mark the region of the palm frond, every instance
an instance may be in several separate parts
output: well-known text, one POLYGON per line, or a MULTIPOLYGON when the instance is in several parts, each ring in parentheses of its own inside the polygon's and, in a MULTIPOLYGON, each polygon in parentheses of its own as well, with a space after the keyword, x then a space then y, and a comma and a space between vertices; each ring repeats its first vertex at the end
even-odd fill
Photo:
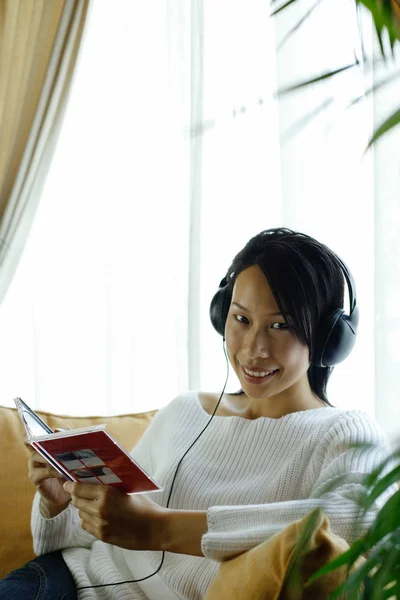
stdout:
MULTIPOLYGON (((284 37, 280 42, 277 48, 278 52, 288 40, 304 23, 313 13, 322 1, 323 0, 317 0, 303 16, 287 33, 284 37)), ((271 15, 272 17, 276 12, 271 15)))
MULTIPOLYGON (((384 36, 387 35, 390 47, 390 54, 393 58, 396 43, 400 40, 400 10, 397 15, 393 0, 353 0, 358 9, 362 6, 368 9, 372 16, 374 23, 377 38, 383 60, 386 61, 389 57, 384 41, 384 36)), ((305 87, 309 85, 317 83, 334 76, 355 66, 359 66, 359 61, 358 59, 350 65, 333 70, 322 75, 296 84, 290 85, 277 91, 275 96, 280 97, 305 87)), ((366 151, 379 139, 389 131, 400 124, 400 109, 388 118, 374 133, 367 146, 366 151)), ((281 42, 278 49, 299 29, 320 3, 321 0, 318 0, 311 8, 307 10, 303 16, 291 30, 287 33, 281 42)), ((279 0, 270 0, 271 4, 274 9, 270 16, 276 16, 283 11, 294 4, 297 0, 286 0, 284 3, 277 7, 279 0)), ((369 89, 366 95, 379 89, 385 85, 385 81, 369 89)), ((365 52, 363 44, 362 34, 359 24, 360 37, 362 45, 362 59, 365 64, 365 52)), ((362 96, 353 100, 350 104, 350 106, 360 101, 362 96)), ((390 81, 395 77, 389 77, 386 82, 390 81)), ((317 107, 315 114, 319 112, 317 107)))
POLYGON ((372 137, 367 146, 367 150, 380 138, 389 131, 395 127, 400 124, 400 109, 399 109, 394 113, 387 119, 384 122, 374 133, 372 137))
MULTIPOLYGON (((293 4, 293 3, 298 0, 287 0, 287 2, 283 5, 273 11, 270 16, 274 16, 281 12, 282 10, 286 9, 289 5, 293 4)), ((274 3, 274 0, 272 0, 272 3, 274 3)))
POLYGON ((326 110, 334 101, 333 97, 327 97, 321 104, 314 108, 305 115, 304 115, 293 124, 281 135, 280 140, 282 144, 286 143, 296 135, 309 123, 320 113, 326 110))
POLYGON ((354 67, 358 65, 358 61, 355 62, 340 68, 330 71, 326 72, 321 75, 306 80, 299 83, 288 86, 284 88, 279 89, 275 94, 276 97, 280 97, 287 94, 313 84, 317 83, 335 76, 354 67))
POLYGON ((396 71, 389 76, 365 90, 364 94, 353 99, 348 103, 347 108, 351 108, 353 106, 366 98, 372 94, 374 94, 380 90, 400 77, 400 71, 396 71))
MULTIPOLYGON (((376 517, 372 525, 362 537, 356 540, 348 550, 313 574, 306 583, 305 587, 309 586, 317 579, 341 567, 346 566, 348 575, 345 582, 330 595, 329 600, 344 597, 348 600, 380 600, 400 597, 400 489, 393 493, 377 513, 376 517), (366 560, 349 575, 351 567, 361 556, 366 560)), ((366 491, 359 502, 364 514, 381 494, 400 479, 400 449, 397 449, 384 459, 371 473, 364 477, 362 483, 366 491), (393 468, 386 474, 388 465, 393 468)), ((307 545, 314 527, 318 525, 319 512, 314 510, 307 521, 303 534, 298 541, 299 547, 295 554, 297 558, 307 545)), ((374 444, 352 444, 351 447, 357 448, 361 451, 368 451, 374 444)), ((295 570, 293 567, 290 572, 291 576, 296 576, 295 570)), ((338 478, 337 485, 341 484, 342 478, 338 478)))
POLYGON ((393 56, 394 46, 396 41, 400 40, 400 28, 396 18, 395 10, 391 0, 356 0, 357 4, 363 4, 370 12, 373 18, 375 28, 381 51, 382 56, 386 56, 383 40, 384 31, 386 31, 389 37, 391 52, 393 56))

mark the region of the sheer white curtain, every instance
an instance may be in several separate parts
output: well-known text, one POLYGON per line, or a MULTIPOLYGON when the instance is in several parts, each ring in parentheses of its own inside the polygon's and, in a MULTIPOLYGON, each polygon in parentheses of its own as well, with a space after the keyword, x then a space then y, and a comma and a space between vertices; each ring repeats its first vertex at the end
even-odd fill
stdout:
MULTIPOLYGON (((70 104, 38 215, 20 267, 0 309, 2 377, 0 383, 0 403, 9 405, 17 394, 38 408, 76 414, 133 412, 161 407, 187 388, 222 390, 226 370, 221 338, 214 332, 208 317, 209 303, 234 255, 252 235, 265 228, 284 225, 315 236, 339 253, 354 273, 361 316, 358 340, 352 355, 334 371, 328 391, 333 405, 362 409, 376 416, 390 435, 396 435, 398 359, 398 280, 396 227, 385 207, 395 215, 398 208, 399 170, 395 152, 383 140, 376 151, 362 155, 373 127, 390 107, 378 98, 346 108, 350 99, 363 94, 375 75, 353 70, 315 87, 275 100, 275 89, 354 61, 354 52, 359 53, 356 16, 352 1, 326 0, 279 51, 275 49, 308 3, 270 20, 270 4, 266 0, 162 1, 150 4, 120 0, 110 9, 107 0, 95 0, 70 104), (292 136, 298 121, 324 102, 325 109, 292 136)), ((237 389, 235 377, 231 374, 227 389, 237 389)), ((369 21, 365 19, 365 33, 368 41, 369 21)), ((398 146, 398 133, 389 142, 398 146)))
POLYGON ((157 11, 153 4, 119 1, 110 6, 109 1, 94 2, 67 114, 35 224, 17 275, 1 308, 1 359, 2 366, 1 403, 9 403, 17 394, 36 407, 72 414, 107 414, 142 411, 165 404, 178 390, 187 387, 187 366, 188 176, 187 141, 182 134, 188 123, 186 89, 190 64, 190 37, 184 26, 187 20, 184 1, 172 11, 166 2, 157 2, 157 11))

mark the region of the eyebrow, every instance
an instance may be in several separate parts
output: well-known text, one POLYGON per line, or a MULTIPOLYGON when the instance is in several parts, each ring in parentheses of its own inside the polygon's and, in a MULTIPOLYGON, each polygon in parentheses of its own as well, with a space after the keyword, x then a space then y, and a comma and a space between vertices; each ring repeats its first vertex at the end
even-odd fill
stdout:
MULTIPOLYGON (((249 312, 247 308, 240 304, 240 303, 233 301, 231 304, 236 306, 242 310, 249 312)), ((278 312, 269 313, 269 316, 283 316, 281 312, 278 311, 278 312)))

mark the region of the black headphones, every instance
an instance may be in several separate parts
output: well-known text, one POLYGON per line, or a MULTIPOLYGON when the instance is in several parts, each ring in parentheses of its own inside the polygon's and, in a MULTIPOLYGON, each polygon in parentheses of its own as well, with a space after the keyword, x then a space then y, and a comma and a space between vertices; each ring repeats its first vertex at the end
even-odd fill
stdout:
MULTIPOLYGON (((343 309, 339 308, 335 310, 319 324, 318 329, 315 334, 314 345, 314 353, 312 359, 312 364, 321 367, 332 367, 341 362, 349 355, 355 344, 359 317, 359 310, 356 304, 356 292, 354 280, 349 270, 343 261, 336 254, 335 256, 340 265, 348 286, 350 305, 350 312, 348 316, 343 309)), ((215 329, 221 336, 225 337, 225 325, 231 301, 231 295, 226 276, 221 281, 218 290, 211 301, 210 310, 210 319, 215 329)))

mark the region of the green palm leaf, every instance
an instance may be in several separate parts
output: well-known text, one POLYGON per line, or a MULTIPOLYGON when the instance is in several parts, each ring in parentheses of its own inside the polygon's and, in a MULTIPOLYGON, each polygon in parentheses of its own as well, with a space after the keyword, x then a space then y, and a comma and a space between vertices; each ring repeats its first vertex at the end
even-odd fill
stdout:
MULTIPOLYGON (((273 11, 270 16, 274 16, 281 12, 281 11, 285 9, 294 2, 297 0, 288 0, 286 3, 273 11)), ((272 0, 272 3, 274 3, 274 0, 272 0)))
POLYGON ((374 133, 371 139, 368 144, 367 150, 381 137, 400 123, 400 109, 399 109, 389 117, 374 133))
POLYGON ((392 495, 378 513, 375 521, 369 530, 365 539, 366 543, 371 546, 376 544, 388 534, 396 530, 400 530, 400 489, 393 495, 392 495))
MULTIPOLYGON (((280 42, 278 48, 277 46, 277 51, 279 51, 287 41, 304 23, 313 13, 322 1, 323 0, 317 0, 311 7, 296 24, 296 25, 291 28, 280 42)), ((270 16, 274 16, 279 11, 274 11, 270 16)))
MULTIPOLYGON (((376 33, 383 59, 386 60, 389 58, 385 49, 384 40, 384 34, 387 33, 390 46, 390 54, 393 58, 395 45, 400 39, 400 25, 396 18, 396 14, 391 0, 353 0, 358 6, 362 5, 369 10, 373 18, 376 33)), ((358 60, 356 63, 329 72, 322 75, 297 84, 291 85, 278 91, 276 95, 281 96, 334 76, 348 69, 358 65, 358 60)), ((400 124, 400 109, 388 118, 374 133, 367 146, 366 151, 379 139, 393 128, 400 124)), ((277 7, 279 0, 270 0, 274 9, 271 16, 276 16, 294 4, 298 0, 286 0, 284 3, 277 7)), ((295 26, 284 38, 283 43, 306 21, 309 15, 320 2, 316 2, 304 15, 295 26)), ((375 91, 381 86, 376 86, 375 91)), ((352 103, 357 103, 357 99, 352 103)))
POLYGON ((362 505, 365 510, 368 510, 379 496, 390 486, 397 483, 400 479, 400 465, 399 465, 381 479, 379 481, 376 485, 372 492, 367 496, 362 505))
MULTIPOLYGON (((345 597, 348 600, 380 600, 400 597, 400 489, 390 496, 377 513, 375 520, 367 532, 361 538, 356 540, 348 550, 313 574, 305 584, 305 588, 324 575, 340 567, 347 566, 347 580, 330 595, 329 600, 345 597), (349 575, 350 568, 362 555, 366 560, 349 575)), ((363 478, 361 483, 366 491, 359 500, 360 514, 367 512, 381 494, 400 479, 400 449, 396 449, 388 456, 370 473, 363 478), (389 464, 391 470, 387 473, 389 464)), ((308 545, 310 538, 322 515, 321 509, 314 509, 307 520, 293 555, 293 561, 288 570, 287 586, 294 585, 299 582, 299 575, 296 571, 296 564, 308 545)), ((367 451, 375 446, 370 443, 354 443, 347 447, 360 451, 367 451)), ((345 475, 330 483, 329 490, 344 482, 347 476, 345 475)))
POLYGON ((359 64, 357 60, 355 62, 340 68, 330 71, 324 73, 320 75, 295 84, 289 86, 281 89, 276 92, 276 96, 280 97, 284 95, 300 89, 315 83, 317 83, 330 78, 338 74, 355 67, 359 64))
POLYGON ((383 44, 382 36, 385 30, 388 32, 391 49, 392 53, 396 40, 400 40, 400 29, 396 22, 396 18, 393 6, 390 0, 356 0, 357 4, 363 4, 372 14, 377 35, 380 45, 382 56, 385 56, 385 52, 383 44))

